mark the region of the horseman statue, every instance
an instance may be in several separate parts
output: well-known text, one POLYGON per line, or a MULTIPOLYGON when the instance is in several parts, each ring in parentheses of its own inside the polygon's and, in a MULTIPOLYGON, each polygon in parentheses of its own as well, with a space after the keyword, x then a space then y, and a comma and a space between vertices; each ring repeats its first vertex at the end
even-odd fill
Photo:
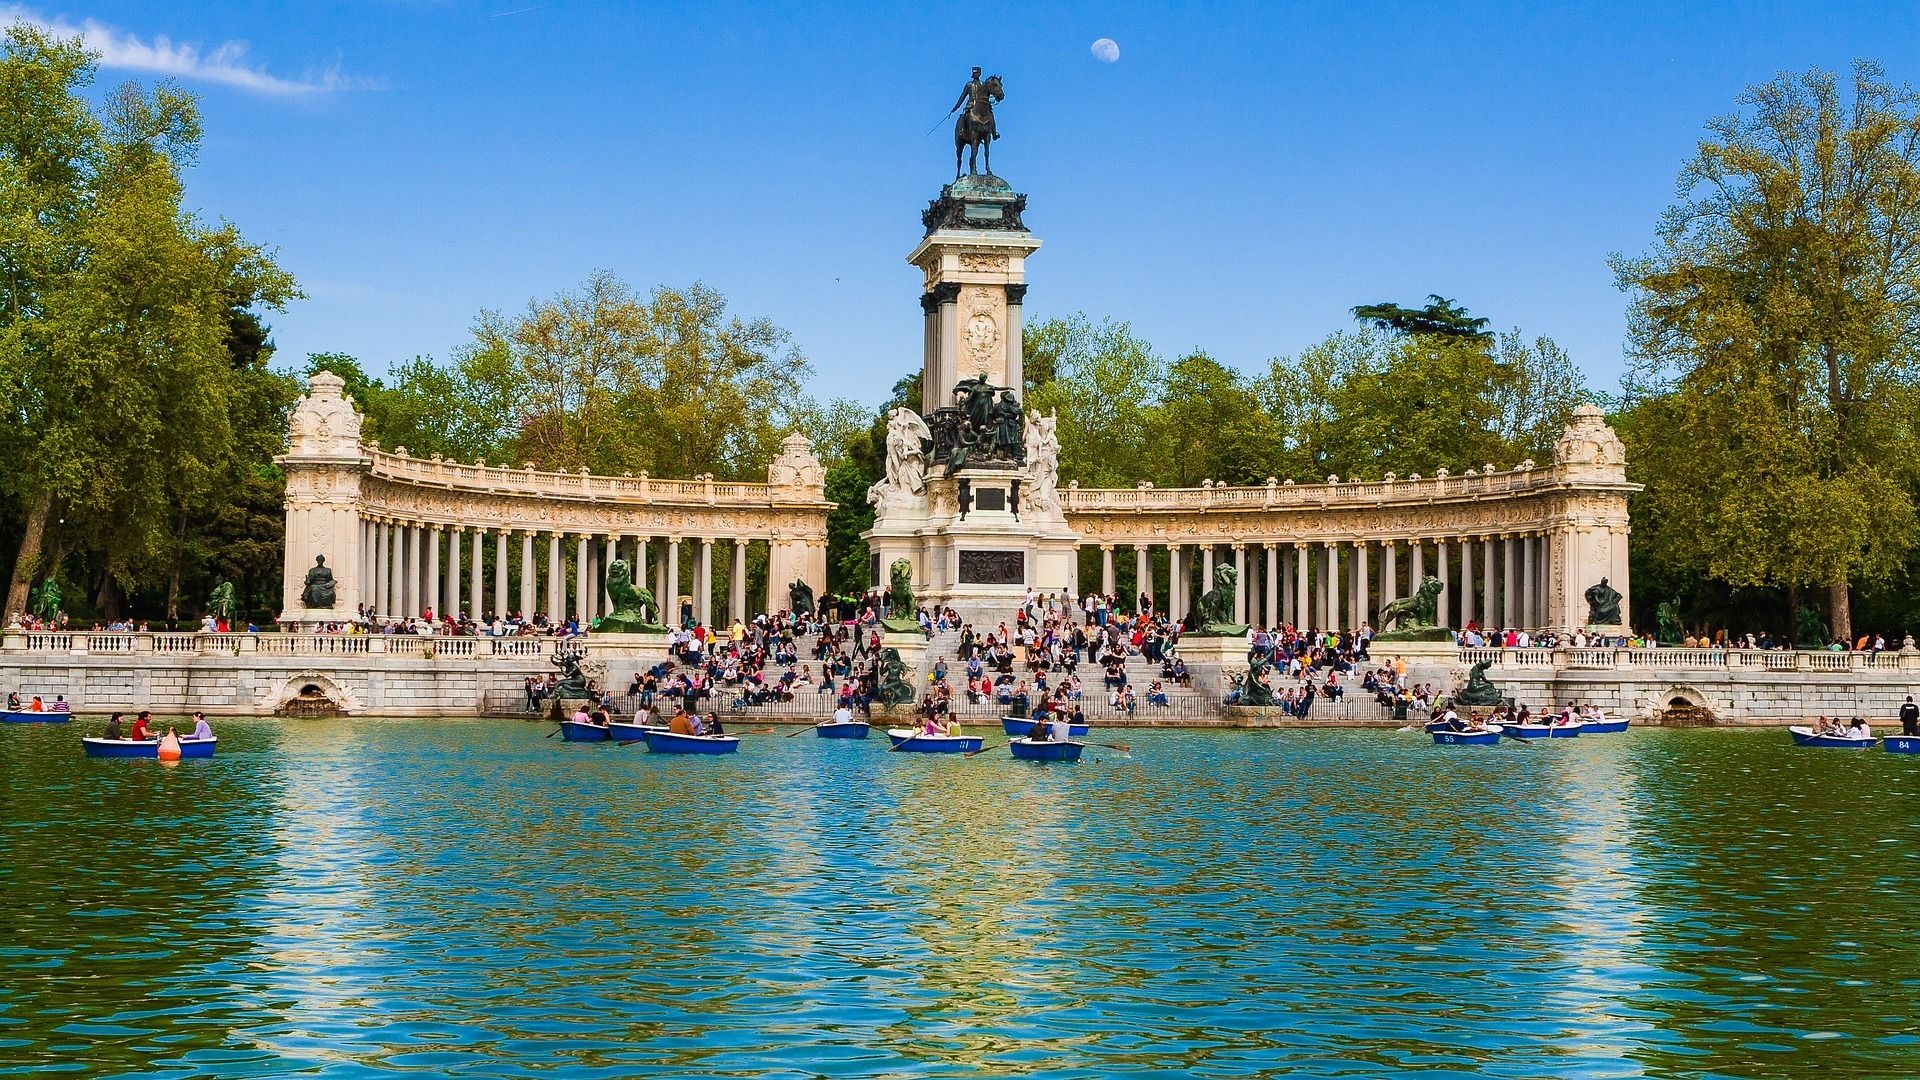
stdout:
POLYGON ((961 176, 961 158, 963 149, 968 150, 967 174, 979 174, 978 165, 984 165, 986 174, 991 176, 990 151, 991 142, 999 138, 993 111, 993 103, 1004 99, 1001 78, 997 74, 982 80, 980 67, 971 68, 971 77, 949 114, 960 112, 955 128, 956 180, 961 176))

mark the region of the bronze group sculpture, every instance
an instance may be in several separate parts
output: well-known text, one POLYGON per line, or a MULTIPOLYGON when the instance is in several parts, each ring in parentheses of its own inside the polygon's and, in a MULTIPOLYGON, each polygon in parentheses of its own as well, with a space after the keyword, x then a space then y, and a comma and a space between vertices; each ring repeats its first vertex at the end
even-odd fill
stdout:
POLYGON ((813 590, 802 579, 797 579, 789 585, 789 610, 793 613, 812 613, 815 608, 815 600, 813 590))
POLYGON ((898 650, 890 647, 882 650, 879 666, 880 678, 876 691, 877 698, 883 706, 894 707, 912 703, 916 697, 914 687, 906 681, 907 667, 898 650))
POLYGON ((307 608, 327 609, 334 606, 336 595, 335 579, 332 571, 326 567, 324 555, 316 555, 316 565, 307 572, 301 597, 302 603, 307 608))
POLYGON ((566 699, 586 699, 589 695, 587 679, 582 669, 586 655, 583 650, 561 645, 550 658, 550 663, 561 670, 562 676, 554 691, 555 702, 566 699))
POLYGON ((1485 674, 1492 661, 1483 661, 1473 665, 1469 672, 1466 685, 1455 694, 1453 699, 1456 706, 1468 706, 1491 707, 1502 703, 1503 695, 1496 685, 1485 674))

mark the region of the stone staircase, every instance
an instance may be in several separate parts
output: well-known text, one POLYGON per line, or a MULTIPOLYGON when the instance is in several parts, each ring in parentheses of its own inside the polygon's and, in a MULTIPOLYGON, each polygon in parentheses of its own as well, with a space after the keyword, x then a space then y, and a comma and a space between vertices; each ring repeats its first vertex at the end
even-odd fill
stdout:
MULTIPOLYGON (((1191 665, 1192 686, 1166 685, 1167 706, 1148 705, 1145 690, 1159 676, 1160 665, 1137 654, 1124 659, 1125 671, 1137 698, 1133 715, 1109 704, 1101 666, 1081 660, 1077 670, 1083 685, 1081 708, 1091 723, 1113 726, 1230 724, 1223 701, 1228 677, 1238 671, 1222 671, 1206 665, 1191 665)), ((740 687, 721 685, 701 706, 737 718, 814 722, 831 716, 837 706, 838 694, 820 694, 818 675, 823 663, 810 655, 817 638, 810 636, 796 640, 800 658, 796 665, 768 664, 762 675, 771 685, 795 667, 807 667, 815 676, 814 684, 796 690, 792 701, 734 706, 743 693, 740 687)), ((965 702, 965 670, 959 658, 960 631, 954 628, 931 636, 920 668, 909 675, 917 693, 923 693, 936 661, 944 657, 949 667, 949 682, 956 687, 955 715, 969 726, 993 722, 1005 713, 1005 707, 989 698, 976 705, 965 702)), ((1317 697, 1304 721, 1284 718, 1288 724, 1378 724, 1389 721, 1391 713, 1355 686, 1340 703, 1317 697)), ((607 673, 619 712, 630 715, 638 701, 624 694, 634 672, 672 658, 664 653, 626 658, 607 673)), ((499 714, 525 715, 523 694, 499 694, 499 714)), ((1022 662, 1016 661, 1016 677, 1032 679, 1022 662)), ((491 696, 487 702, 490 713, 496 709, 491 696)))

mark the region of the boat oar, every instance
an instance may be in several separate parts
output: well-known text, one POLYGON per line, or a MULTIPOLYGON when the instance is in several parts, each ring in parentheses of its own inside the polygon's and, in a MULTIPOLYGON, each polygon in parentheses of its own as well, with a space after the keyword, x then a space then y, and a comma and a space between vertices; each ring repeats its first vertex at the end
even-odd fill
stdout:
POLYGON ((983 753, 990 749, 996 748, 999 744, 992 744, 990 745, 983 745, 981 748, 971 751, 964 752, 963 756, 969 758, 983 753))
MULTIPOLYGON (((792 732, 782 737, 785 738, 791 738, 804 733, 812 728, 808 726, 803 726, 792 732)), ((817 727, 817 724, 812 727, 817 727)))
POLYGON ((549 739, 561 733, 564 729, 560 727, 556 727, 554 731, 549 733, 545 738, 549 739))
POLYGON ((1116 750, 1116 751, 1131 754, 1131 749, 1130 744, 1091 743, 1094 745, 1116 750))

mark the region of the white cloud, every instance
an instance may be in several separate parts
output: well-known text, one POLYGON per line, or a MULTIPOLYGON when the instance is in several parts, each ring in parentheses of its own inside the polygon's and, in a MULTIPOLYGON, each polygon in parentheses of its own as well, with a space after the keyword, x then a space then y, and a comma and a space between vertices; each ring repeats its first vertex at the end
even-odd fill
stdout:
POLYGON ((247 43, 233 39, 206 50, 192 43, 178 43, 161 34, 147 42, 128 32, 89 18, 75 25, 62 18, 46 18, 18 6, 0 4, 0 22, 26 21, 64 36, 81 36, 88 48, 100 54, 100 63, 105 68, 147 72, 181 79, 209 82, 267 95, 309 95, 375 87, 371 82, 347 77, 335 67, 300 78, 287 78, 268 73, 264 64, 250 61, 247 43))
POLYGON ((1114 63, 1119 59, 1120 51, 1118 44, 1113 39, 1102 37, 1091 44, 1090 51, 1095 58, 1104 63, 1114 63))

